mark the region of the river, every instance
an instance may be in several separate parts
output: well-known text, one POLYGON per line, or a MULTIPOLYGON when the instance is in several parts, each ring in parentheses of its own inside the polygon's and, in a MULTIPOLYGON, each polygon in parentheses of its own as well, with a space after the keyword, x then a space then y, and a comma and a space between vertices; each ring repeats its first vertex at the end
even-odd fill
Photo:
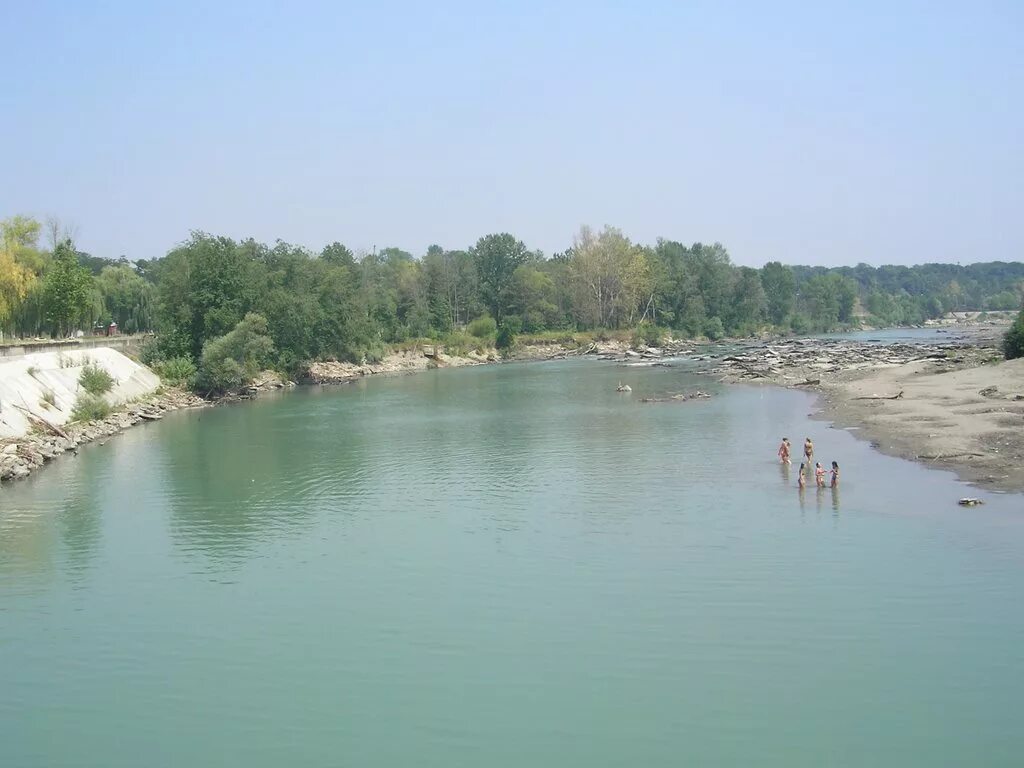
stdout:
POLYGON ((174 414, 61 460, 25 481, 0 488, 0 765, 35 766, 679 766, 1018 766, 1024 749, 1019 707, 1024 681, 1024 499, 969 490, 950 475, 880 454, 851 435, 809 418, 811 395, 771 388, 721 387, 682 368, 623 368, 590 360, 439 371, 325 389, 307 388, 252 403, 174 414), (823 461, 842 464, 842 488, 799 492, 774 455, 783 434, 798 447, 811 434, 823 461), (711 400, 642 405, 640 397, 699 389, 713 393, 711 400), (954 501, 965 494, 984 497, 985 506, 964 510, 954 501), (613 391, 620 380, 634 387, 630 395, 613 391))

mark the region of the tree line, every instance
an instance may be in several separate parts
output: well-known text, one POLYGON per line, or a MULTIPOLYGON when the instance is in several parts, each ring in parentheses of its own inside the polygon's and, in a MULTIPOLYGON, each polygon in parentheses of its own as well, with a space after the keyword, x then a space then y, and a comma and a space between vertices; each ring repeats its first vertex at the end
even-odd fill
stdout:
POLYGON ((615 228, 581 229, 567 250, 547 257, 508 233, 486 235, 462 251, 433 246, 418 257, 397 247, 356 254, 337 241, 317 253, 280 241, 271 245, 197 233, 161 258, 132 262, 103 260, 77 251, 70 239, 51 228, 51 248, 38 247, 43 227, 32 219, 17 216, 0 222, 4 242, 0 258, 0 329, 17 336, 59 335, 114 321, 126 332, 157 330, 153 359, 201 361, 206 345, 242 327, 245 338, 266 336, 255 345, 270 363, 289 371, 312 359, 376 360, 392 344, 427 337, 456 346, 497 341, 507 345, 519 334, 640 328, 644 338, 657 338, 664 329, 677 336, 717 338, 766 332, 822 332, 860 325, 914 325, 949 311, 1018 309, 1024 300, 1024 264, 1000 262, 964 265, 808 267, 771 262, 759 269, 734 265, 723 245, 658 240, 654 245, 636 244, 615 228))

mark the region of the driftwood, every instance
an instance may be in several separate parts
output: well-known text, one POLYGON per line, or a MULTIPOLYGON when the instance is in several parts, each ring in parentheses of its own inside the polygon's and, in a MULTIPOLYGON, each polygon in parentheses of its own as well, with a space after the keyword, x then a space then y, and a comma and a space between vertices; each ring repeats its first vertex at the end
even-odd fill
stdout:
POLYGON ((50 433, 65 439, 71 439, 68 434, 58 427, 47 420, 41 417, 29 410, 20 406, 15 403, 11 403, 11 405, 24 413, 29 421, 43 427, 50 433))
POLYGON ((903 390, 895 395, 891 396, 881 396, 877 395, 867 396, 860 396, 851 399, 856 400, 895 400, 902 399, 903 394, 903 390))
POLYGON ((821 381, 820 378, 807 378, 805 381, 794 384, 794 386, 811 386, 820 385, 821 381))

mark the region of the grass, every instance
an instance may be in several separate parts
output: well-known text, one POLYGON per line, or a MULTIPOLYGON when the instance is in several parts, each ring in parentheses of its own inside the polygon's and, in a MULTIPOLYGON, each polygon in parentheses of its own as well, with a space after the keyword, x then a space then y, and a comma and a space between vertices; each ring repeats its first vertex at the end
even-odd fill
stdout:
POLYGON ((78 395, 71 414, 72 421, 81 422, 86 422, 100 420, 105 418, 111 414, 111 406, 101 397, 84 392, 78 395))
POLYGON ((51 390, 44 390, 44 391, 40 399, 40 405, 45 408, 55 408, 55 393, 51 390))
POLYGON ((96 365, 89 363, 83 367, 79 380, 80 386, 89 394, 98 396, 110 391, 115 383, 113 377, 104 369, 96 365))
POLYGON ((31 365, 26 369, 26 373, 30 376, 34 378, 39 371, 38 366, 31 365))

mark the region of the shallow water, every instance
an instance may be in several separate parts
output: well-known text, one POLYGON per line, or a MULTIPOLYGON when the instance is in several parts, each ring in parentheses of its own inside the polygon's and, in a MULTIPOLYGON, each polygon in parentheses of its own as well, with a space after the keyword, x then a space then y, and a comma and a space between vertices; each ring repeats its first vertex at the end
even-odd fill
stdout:
POLYGON ((821 765, 1019 765, 1024 743, 1018 709, 1024 684, 1024 498, 975 492, 944 473, 878 454, 848 434, 806 417, 813 400, 803 393, 764 388, 721 388, 680 368, 619 368, 607 363, 578 361, 441 371, 323 390, 307 389, 256 403, 173 415, 58 462, 24 482, 0 489, 0 760, 3 766, 280 765, 426 766, 821 765), (783 433, 798 447, 811 434, 822 460, 842 463, 843 487, 797 493, 794 474, 775 463, 775 449, 783 433), (709 401, 641 405, 641 396, 699 389, 715 393, 709 401), (985 496, 986 506, 964 510, 954 500, 966 494, 985 496), (613 392, 619 380, 633 385, 630 396, 613 392))

